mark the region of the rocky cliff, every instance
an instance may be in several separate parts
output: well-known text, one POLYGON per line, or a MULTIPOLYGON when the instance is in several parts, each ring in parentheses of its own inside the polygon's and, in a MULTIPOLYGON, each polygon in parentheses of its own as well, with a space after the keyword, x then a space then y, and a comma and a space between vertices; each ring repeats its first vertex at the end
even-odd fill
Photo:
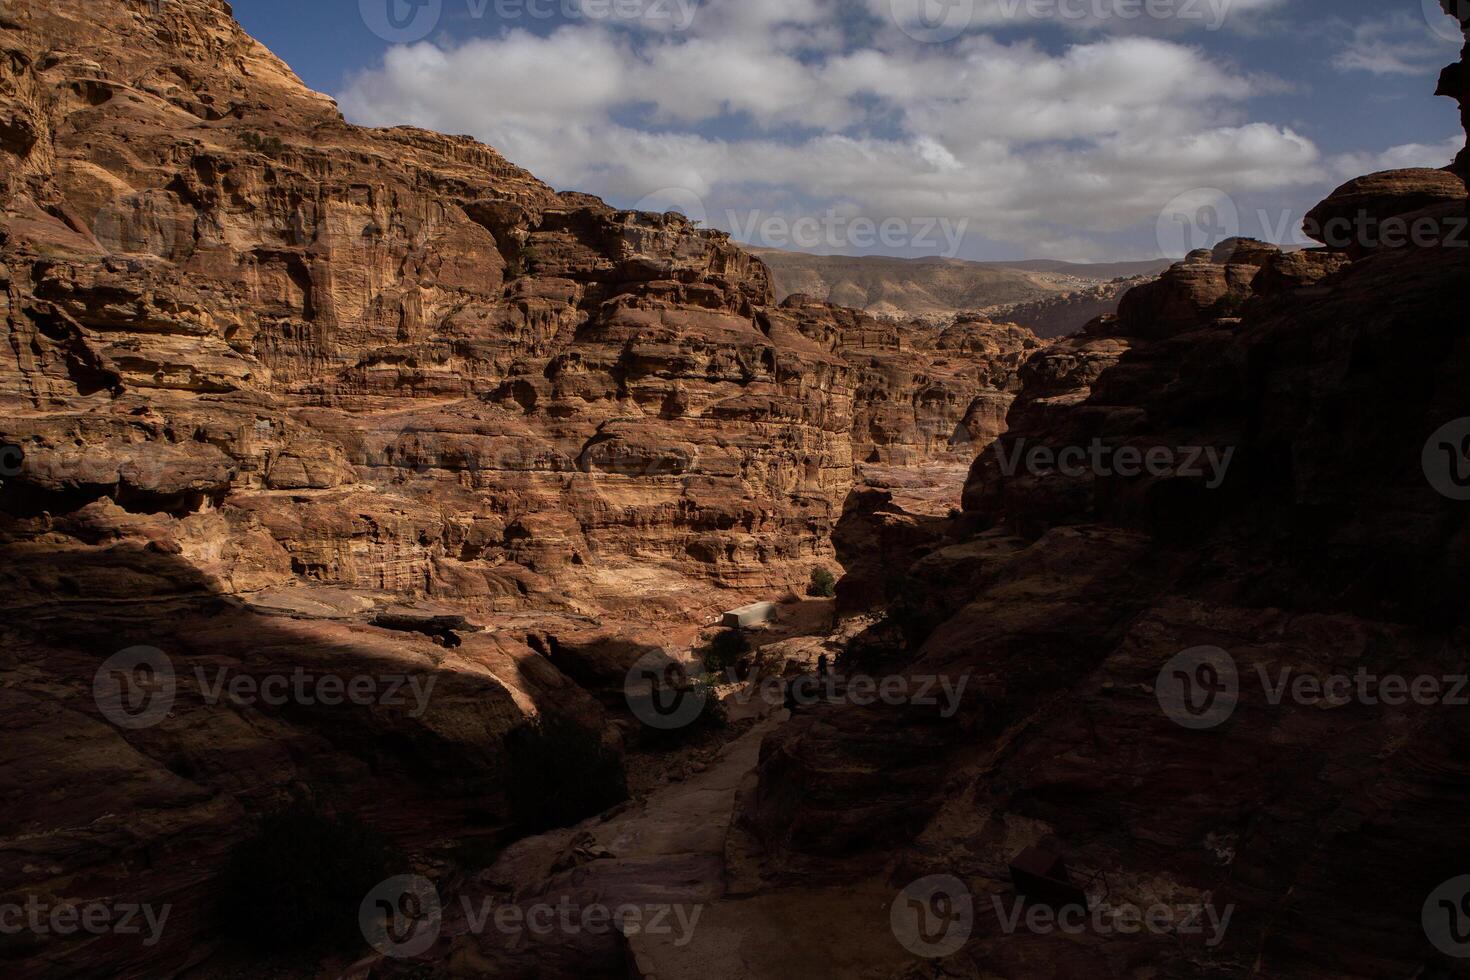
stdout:
MULTIPOLYGON (((880 256, 820 255, 767 248, 751 249, 771 268, 773 285, 779 300, 798 293, 898 321, 920 318, 932 322, 946 322, 963 313, 980 312, 1004 321, 1006 308, 1038 303, 1101 286, 1116 278, 1156 274, 1168 264, 1164 261, 1087 264, 1050 260, 1027 260, 1011 262, 980 262, 936 257, 907 259, 880 256)), ((927 222, 914 222, 912 230, 920 235, 927 222)), ((947 234, 963 233, 963 226, 956 230, 944 224, 947 234)), ((1074 330, 1089 318, 1076 321, 1074 330)))
MULTIPOLYGON (((908 678, 970 678, 973 693, 950 720, 915 705, 908 711, 830 704, 802 713, 767 740, 743 822, 763 843, 763 893, 879 880, 897 894, 910 882, 948 875, 951 920, 958 891, 969 896, 963 945, 942 961, 946 977, 1464 977, 1465 965, 1434 927, 1436 892, 1470 865, 1458 826, 1470 783, 1463 761, 1470 726, 1448 687, 1463 682, 1470 532, 1462 481, 1470 344, 1463 315, 1470 279, 1466 187, 1448 171, 1398 171, 1349 182, 1314 211, 1321 248, 1291 254, 1239 239, 1197 253, 1126 297, 1118 313, 1028 360, 1006 432, 976 463, 965 490, 965 516, 946 534, 917 529, 888 616, 852 654, 908 678), (1064 858, 1074 883, 1106 911, 1103 927, 1031 929, 1007 918, 1019 884, 1010 867, 1029 846, 1064 858), (1116 911, 1188 907, 1233 915, 1228 928, 1114 928, 1116 911), (1388 687, 1321 686, 1348 676, 1436 686, 1439 697, 1397 698, 1388 687), (1214 683, 1220 712, 1201 721, 1188 682, 1214 683), (1320 225, 1345 214, 1369 232, 1337 239, 1320 225)), ((876 914, 844 923, 855 933, 883 925, 876 914)), ((1443 90, 1456 95, 1464 63, 1448 71, 1443 90)), ((893 581, 896 550, 880 572, 893 581)), ((931 976, 917 963, 901 976, 931 976)))
POLYGON ((1132 289, 1151 280, 1154 276, 1136 276, 1107 282, 1026 303, 1004 306, 991 311, 991 317, 1016 323, 1029 329, 1042 338, 1059 338, 1071 336, 1097 317, 1115 313, 1123 296, 1132 289))
MULTIPOLYGON (((975 319, 925 334, 801 298, 775 305, 766 268, 721 235, 552 190, 471 139, 353 127, 235 24, 224 0, 8 0, 0 10, 1 460, 0 899, 61 905, 144 900, 175 909, 156 945, 114 932, 0 935, 0 959, 27 976, 216 974, 218 876, 241 837, 291 802, 360 815, 428 868, 461 867, 444 892, 559 901, 697 901, 706 925, 686 944, 646 935, 561 936, 532 947, 453 919, 417 961, 376 957, 343 974, 560 977, 934 974, 890 939, 909 882, 945 874, 974 899, 968 941, 936 968, 963 977, 1461 976, 1463 968, 1426 942, 1420 912, 1436 885, 1470 869, 1462 833, 1470 723, 1448 704, 1271 700, 1267 677, 1462 675, 1470 532, 1456 480, 1435 480, 1436 431, 1470 413, 1463 314, 1470 250, 1452 243, 1466 194, 1449 171, 1394 172, 1351 182, 1316 211, 1324 248, 1289 255, 1248 240, 1193 254, 1077 336, 1043 350, 1025 330, 975 319), (645 652, 688 650, 708 612, 803 583, 813 566, 848 562, 841 602, 855 612, 838 668, 969 693, 952 703, 860 704, 846 692, 756 728, 658 807, 634 805, 465 867, 450 849, 513 832, 505 736, 533 717, 568 717, 619 753, 618 678, 645 652), (988 900, 1015 898, 1008 865, 1029 845, 1060 854, 1114 906, 1233 909, 1219 943, 1183 931, 1017 932, 988 900), (1180 651, 1221 650, 1239 679, 1230 717, 1207 729, 1177 724, 1160 692, 1180 651), (979 451, 957 516, 906 513, 887 492, 854 488, 854 463, 894 470, 954 465, 979 451), (1401 247, 1327 234, 1335 218, 1428 227, 1401 247), (300 681, 311 697, 270 698, 271 684, 300 681)), ((1440 87, 1464 100, 1463 62, 1440 87)))
POLYGON ((946 329, 937 329, 919 321, 900 323, 876 320, 858 312, 819 303, 797 293, 781 304, 784 311, 815 325, 835 321, 838 349, 851 371, 853 398, 852 450, 855 463, 910 469, 933 460, 967 465, 1003 431, 1005 414, 1017 389, 1019 367, 1044 344, 1031 331, 1010 323, 995 323, 980 315, 964 315, 946 329))
POLYGON ((475 142, 409 130, 358 131, 235 26, 223 4, 108 4, 92 15, 66 4, 11 4, 7 109, 33 137, 7 144, 14 162, 6 245, 13 358, 4 370, 11 431, 30 461, 15 494, 99 499, 184 519, 207 503, 242 533, 258 530, 274 542, 255 558, 289 579, 480 600, 492 607, 531 592, 575 594, 597 586, 568 571, 659 557, 669 580, 774 587, 823 554, 824 531, 848 490, 850 385, 836 348, 806 336, 770 305, 766 270, 718 235, 696 232, 680 219, 617 212, 583 196, 561 196, 475 142))
MULTIPOLYGON (((812 567, 834 563, 831 536, 854 481, 854 453, 964 465, 999 431, 1000 399, 1032 339, 1006 327, 989 338, 906 346, 901 331, 826 304, 775 304, 764 264, 679 216, 620 212, 587 195, 558 193, 476 141, 417 130, 356 128, 236 24, 225 0, 8 0, 0 10, 0 439, 24 461, 0 485, 7 750, 0 785, 0 894, 42 893, 56 901, 139 895, 183 909, 159 945, 140 951, 113 937, 91 941, 86 961, 145 977, 176 972, 212 954, 213 875, 257 818, 295 801, 358 815, 415 849, 507 830, 504 735, 543 712, 568 716, 621 744, 601 705, 570 677, 616 689, 630 662, 650 650, 686 651, 711 612, 806 585, 812 567), (224 695, 218 681, 260 686, 300 675, 398 684, 397 701, 314 706, 224 695), (97 693, 122 652, 121 706, 167 703, 147 725, 120 724, 97 693), (155 860, 186 849, 189 862, 155 860)), ((4 953, 39 974, 65 973, 79 942, 54 936, 4 953)))
MULTIPOLYGON (((1460 106, 1462 125, 1470 132, 1470 51, 1463 51, 1460 62, 1446 67, 1441 77, 1437 94, 1456 99, 1460 106)), ((1440 0, 1440 4, 1446 14, 1459 20, 1470 42, 1470 13, 1459 0, 1440 0)), ((1463 177, 1470 176, 1470 147, 1458 154, 1454 169, 1463 177)))
MULTIPOLYGON (((520 845, 473 883, 523 896, 675 894, 699 903, 706 924, 686 943, 648 935, 599 948, 555 938, 534 949, 545 975, 726 976, 755 975, 1007 978, 1467 977, 1459 912, 1470 855, 1459 829, 1470 792, 1464 674, 1470 527, 1464 480, 1470 344, 1463 315, 1470 275, 1467 189, 1449 170, 1375 173, 1339 188, 1314 212, 1321 248, 1293 253, 1239 239, 1190 255, 1077 336, 1033 354, 1021 368, 1005 432, 973 465, 961 515, 945 523, 914 517, 875 491, 860 492, 838 537, 849 607, 887 606, 880 618, 844 644, 835 691, 764 734, 754 776, 737 787, 723 773, 686 797, 733 796, 734 822, 697 844, 684 825, 641 836, 653 812, 582 827, 592 859, 569 866, 570 839, 548 838, 520 845), (913 690, 967 690, 959 699, 875 703, 856 686, 865 673, 913 690), (644 855, 673 843, 701 861, 653 878, 644 855), (1053 914, 1079 893, 1092 910, 1068 919, 1053 914), (1062 876, 1064 893, 1043 891, 1036 875, 1062 876), (1355 230, 1345 240, 1325 226, 1346 215, 1355 230)), ((528 952, 497 934, 443 938, 430 960, 446 970, 525 971, 528 952)), ((382 976, 412 976, 412 968, 384 962, 382 976)))

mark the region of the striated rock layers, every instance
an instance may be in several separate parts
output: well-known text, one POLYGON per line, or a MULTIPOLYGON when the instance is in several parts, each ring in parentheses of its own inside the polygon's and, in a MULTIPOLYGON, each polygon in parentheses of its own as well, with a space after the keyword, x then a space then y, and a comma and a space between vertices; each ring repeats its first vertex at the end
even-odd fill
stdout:
MULTIPOLYGON (((442 859, 457 841, 500 841, 510 828, 504 734, 541 712, 565 715, 620 745, 608 707, 631 660, 685 642, 667 625, 734 597, 786 589, 829 558, 842 511, 876 518, 836 536, 853 567, 843 601, 882 614, 836 665, 962 695, 899 705, 837 697, 760 726, 684 792, 668 826, 635 811, 609 815, 601 840, 571 829, 515 847, 477 882, 514 899, 695 898, 707 924, 682 945, 651 935, 561 936, 533 949, 453 918, 420 961, 363 964, 377 975, 736 977, 758 956, 837 976, 932 976, 888 941, 908 882, 947 874, 973 896, 970 937, 938 969, 964 977, 1449 977, 1465 970, 1427 942, 1420 916, 1433 889, 1470 868, 1464 837, 1470 718, 1458 706, 1271 697, 1279 676, 1462 675, 1470 535, 1464 503, 1427 469, 1439 427, 1470 414, 1464 310, 1470 248, 1358 238, 1293 255, 1244 239, 1193 254, 1076 337, 1041 351, 1023 330, 974 321, 922 338, 804 299, 775 306, 764 265, 680 218, 619 212, 583 195, 558 194, 470 139, 352 127, 234 24, 224 0, 7 0, 0 14, 0 317, 0 439, 25 453, 1 486, 0 900, 64 905, 145 901, 174 909, 158 944, 119 933, 3 935, 0 958, 23 975, 167 976, 195 970, 216 951, 214 876, 257 818, 297 800, 359 814, 409 851, 442 859), (1059 852, 1117 906, 1229 909, 1225 932, 1016 930, 993 902, 1015 897, 1007 866, 1028 845, 1059 852), (853 492, 853 466, 963 461, 962 431, 978 451, 956 518, 909 520, 882 491, 853 492), (1177 725, 1159 699, 1177 653, 1204 645, 1227 654, 1240 684, 1230 717, 1211 729, 1177 725), (266 694, 277 678, 309 692, 280 700, 266 694)), ((1379 174, 1334 193, 1322 215, 1447 222, 1466 202, 1443 173, 1379 174)), ((1463 99, 1463 62, 1441 86, 1463 99)))
POLYGON ((1100 316, 1116 313, 1122 297, 1133 288, 1152 280, 1154 276, 1135 276, 1123 278, 1027 303, 1009 305, 991 311, 991 316, 1014 322, 1031 330, 1041 338, 1061 338, 1077 333, 1089 322, 1100 316))
POLYGON ((937 330, 917 320, 902 324, 880 321, 856 311, 830 306, 797 293, 782 303, 782 309, 803 325, 804 332, 816 333, 835 328, 834 342, 850 369, 853 386, 852 450, 854 462, 906 468, 933 461, 958 462, 966 466, 1004 430, 1004 418, 1017 388, 1019 367, 1044 344, 1030 330, 1006 323, 997 324, 977 315, 962 316, 947 329, 937 330))
MULTIPOLYGON (((883 494, 861 491, 851 512, 874 516, 839 547, 860 557, 843 584, 853 605, 886 599, 884 616, 850 643, 836 665, 838 695, 800 709, 763 739, 755 776, 735 792, 735 822, 643 834, 587 825, 609 852, 572 865, 565 841, 549 837, 514 850, 480 880, 523 898, 648 894, 640 861, 657 846, 689 857, 656 881, 657 892, 699 902, 705 925, 687 942, 640 935, 601 946, 555 936, 534 948, 539 976, 739 976, 1039 978, 1464 977, 1462 898, 1470 854, 1462 829, 1470 791, 1465 594, 1470 583, 1465 443, 1470 437, 1470 337, 1465 320, 1470 254, 1460 237, 1467 194, 1438 171, 1376 174, 1334 192, 1319 213, 1363 215, 1374 234, 1293 254, 1247 239, 1200 251, 1125 297, 1118 312, 1025 362, 1005 433, 973 465, 960 517, 945 523, 907 521, 883 494), (1032 847, 1061 857, 1095 912, 1054 919, 1045 890, 1021 907, 1012 862, 1032 847), (1394 247, 1376 233, 1391 218, 1427 219, 1430 234, 1394 247), (880 704, 853 679, 860 672, 921 695, 880 704), (909 956, 872 937, 906 939, 909 956)), ((458 930, 428 954, 436 970, 529 975, 524 945, 458 930)), ((708 780, 689 801, 733 791, 727 780, 708 780)), ((378 975, 411 977, 417 967, 382 962, 378 975)))
POLYGON ((0 896, 40 892, 55 902, 132 896, 179 909, 162 942, 144 950, 118 936, 6 939, 2 956, 42 975, 63 974, 85 944, 87 961, 140 977, 172 974, 211 954, 212 875, 255 818, 297 800, 358 813, 406 847, 506 831, 503 735, 546 710, 620 738, 576 676, 607 694, 638 655, 691 644, 679 630, 622 643, 630 627, 692 621, 748 597, 773 598, 834 558, 831 536, 854 482, 854 457, 967 464, 998 433, 1020 359, 1037 341, 1014 328, 975 326, 915 346, 863 315, 812 303, 775 305, 764 264, 679 216, 620 212, 585 194, 559 194, 478 142, 411 129, 360 130, 238 27, 225 0, 5 0, 0 20, 0 437, 25 455, 0 486, 3 729, 0 773, 0 896), (349 701, 313 686, 318 679, 370 681, 374 698, 349 701), (260 697, 271 682, 302 678, 317 699, 260 697), (165 710, 141 725, 128 712, 157 703, 165 710))
POLYGON ((226 17, 221 2, 163 5, 113 3, 90 5, 12 4, 7 87, 37 140, 7 145, 14 161, 6 249, 12 357, 0 383, 29 462, 19 493, 58 494, 176 516, 217 509, 240 534, 258 530, 274 542, 254 557, 285 578, 513 605, 525 593, 586 593, 569 566, 662 563, 671 578, 770 588, 794 576, 792 566, 822 556, 826 531, 849 486, 850 387, 841 357, 773 309, 765 268, 716 234, 697 232, 681 219, 617 212, 581 195, 559 195, 473 141, 403 129, 369 133, 344 124, 329 101, 308 91, 226 17))
MULTIPOLYGON (((1455 237, 1466 212, 1465 189, 1442 172, 1409 171, 1364 177, 1333 194, 1318 213, 1425 218, 1441 233, 1394 248, 1372 237, 1293 254, 1244 239, 1199 252, 1125 298, 1118 313, 1028 360, 1006 433, 976 463, 965 490, 965 514, 948 534, 917 533, 886 619, 849 651, 852 664, 913 679, 970 677, 970 691, 953 717, 917 703, 904 710, 833 703, 802 712, 769 738, 739 825, 761 840, 761 882, 740 897, 748 919, 792 889, 885 884, 898 903, 905 885, 935 875, 954 876, 974 900, 969 941, 942 963, 946 977, 1464 977, 1466 968, 1425 932, 1435 890, 1470 867, 1461 824, 1470 793, 1470 719, 1462 706, 1470 524, 1463 493, 1470 338, 1464 315, 1470 282, 1470 251, 1455 237), (1029 846, 1059 854, 1104 909, 1211 909, 1229 924, 1199 928, 1036 930, 1014 924, 1011 861, 1029 846), (1189 692, 1215 678, 1173 658, 1206 647, 1227 686, 1189 692), (1182 712, 1223 691, 1225 712, 1199 725, 1182 712), (1397 685, 1418 682, 1420 696, 1398 697, 1397 685)), ((886 912, 820 925, 857 934, 886 926, 886 912)), ((918 959, 901 977, 932 975, 918 959)))

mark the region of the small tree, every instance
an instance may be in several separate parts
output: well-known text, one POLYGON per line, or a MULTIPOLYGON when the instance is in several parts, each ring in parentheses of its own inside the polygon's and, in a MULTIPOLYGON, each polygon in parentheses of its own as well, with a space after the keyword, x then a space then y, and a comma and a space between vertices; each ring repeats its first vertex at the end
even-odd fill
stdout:
POLYGON ((716 635, 706 651, 703 662, 706 673, 710 675, 720 675, 736 664, 750 652, 750 644, 743 632, 738 629, 728 629, 716 635))
POLYGON ((263 137, 260 133, 253 131, 244 131, 239 136, 241 143, 252 150, 274 158, 285 152, 286 146, 280 138, 273 136, 263 137))
POLYGON ((837 580, 834 574, 826 568, 820 567, 812 570, 810 583, 808 589, 808 595, 812 597, 825 598, 832 598, 836 596, 836 590, 837 580))
POLYGON ((513 817, 526 833, 535 833, 570 826, 628 799, 628 789, 624 763, 621 754, 604 744, 599 733, 557 715, 544 714, 534 721, 526 723, 508 733, 505 740, 508 756, 507 795, 513 817))
POLYGON ((636 737, 640 747, 661 750, 667 750, 692 743, 697 743, 726 729, 729 724, 727 709, 719 694, 718 686, 723 676, 720 672, 712 670, 709 665, 716 662, 716 655, 711 648, 706 648, 703 672, 695 676, 670 677, 660 685, 659 697, 665 698, 673 696, 696 698, 699 703, 699 714, 685 724, 672 728, 660 728, 646 723, 639 726, 636 737))

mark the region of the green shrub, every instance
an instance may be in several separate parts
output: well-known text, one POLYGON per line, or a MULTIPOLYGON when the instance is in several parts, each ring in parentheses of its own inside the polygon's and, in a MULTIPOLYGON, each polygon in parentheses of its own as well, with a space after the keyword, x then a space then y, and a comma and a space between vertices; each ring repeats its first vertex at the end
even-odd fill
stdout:
POLYGON ((570 826, 626 800, 629 794, 622 755, 605 745, 598 733, 557 715, 544 715, 509 732, 505 738, 508 755, 507 793, 512 815, 523 832, 534 833, 570 826))
POLYGON ((834 574, 827 569, 818 567, 812 571, 810 583, 808 589, 808 595, 812 597, 825 598, 832 598, 836 596, 836 590, 837 580, 834 574))
POLYGON ((285 152, 286 146, 282 140, 274 136, 264 137, 256 131, 245 131, 240 134, 240 142, 251 150, 262 153, 268 156, 275 157, 285 152))
POLYGON ((730 725, 727 708, 720 697, 716 686, 723 676, 718 674, 706 674, 686 679, 688 695, 700 698, 702 703, 699 715, 680 728, 660 728, 645 724, 639 726, 636 737, 639 748, 658 751, 667 751, 691 744, 698 744, 725 731, 730 725))
POLYGON ((364 896, 379 883, 404 869, 402 862, 382 837, 353 817, 329 818, 303 805, 266 819, 256 834, 236 846, 219 881, 219 907, 222 929, 229 938, 257 953, 271 953, 315 947, 350 948, 361 943, 357 912, 364 896))
POLYGON ((737 665, 751 650, 749 642, 742 631, 738 629, 731 629, 720 633, 712 640, 704 655, 703 662, 705 672, 710 675, 722 675, 731 667, 737 665))
POLYGON ((1224 318, 1240 316, 1245 310, 1249 297, 1244 294, 1228 294, 1217 302, 1213 312, 1215 316, 1224 318))

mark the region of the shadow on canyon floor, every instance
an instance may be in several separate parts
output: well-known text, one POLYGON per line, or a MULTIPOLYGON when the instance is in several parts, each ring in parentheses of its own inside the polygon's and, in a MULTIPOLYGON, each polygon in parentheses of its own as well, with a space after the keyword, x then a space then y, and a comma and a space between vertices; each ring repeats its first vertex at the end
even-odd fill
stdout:
POLYGON ((54 965, 78 960, 125 962, 161 974, 184 968, 209 953, 216 940, 217 877, 233 850, 269 816, 303 804, 328 815, 350 815, 445 874, 467 855, 492 853, 517 835, 506 792, 506 737, 531 713, 546 713, 607 737, 605 714, 594 700, 516 638, 468 632, 457 647, 356 622, 288 618, 256 612, 186 561, 134 539, 104 547, 48 551, 9 541, 4 562, 3 647, 0 651, 0 761, 7 778, 0 791, 0 895, 172 905, 174 914, 157 945, 128 949, 125 936, 7 936, 1 956, 54 965))

